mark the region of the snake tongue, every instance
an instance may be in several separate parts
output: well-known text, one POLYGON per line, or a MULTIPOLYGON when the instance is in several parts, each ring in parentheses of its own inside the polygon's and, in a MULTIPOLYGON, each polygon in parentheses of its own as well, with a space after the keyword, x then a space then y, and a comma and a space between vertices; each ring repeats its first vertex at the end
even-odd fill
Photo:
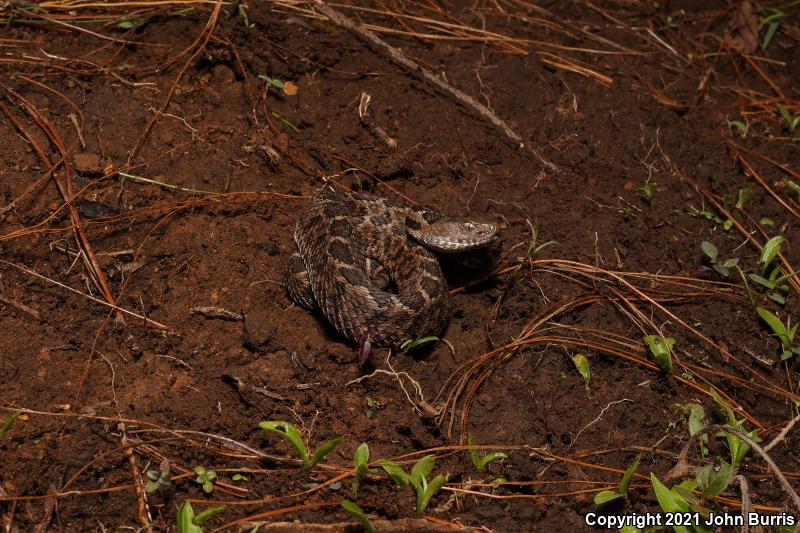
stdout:
POLYGON ((359 343, 359 365, 364 366, 368 359, 371 352, 371 343, 366 339, 363 343, 359 343))

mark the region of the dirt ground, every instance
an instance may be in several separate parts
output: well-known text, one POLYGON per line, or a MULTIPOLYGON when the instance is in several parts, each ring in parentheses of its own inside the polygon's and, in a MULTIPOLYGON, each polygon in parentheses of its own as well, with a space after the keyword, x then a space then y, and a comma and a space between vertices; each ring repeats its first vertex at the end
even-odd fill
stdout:
POLYGON ((202 523, 204 530, 339 531, 357 523, 339 504, 353 499, 380 530, 583 531, 598 492, 615 489, 626 467, 642 456, 626 498, 600 510, 609 514, 658 513, 651 472, 670 488, 706 465, 732 461, 724 438, 711 436, 706 457, 689 434, 686 403, 703 405, 710 424, 730 422, 712 395, 719 394, 746 432, 756 429, 775 467, 751 449, 738 468, 749 489, 734 480, 716 497, 695 489, 696 505, 738 516, 745 495, 760 514, 800 513, 791 491, 800 489, 800 432, 788 426, 800 407, 800 355, 781 361, 781 343, 755 311, 757 305, 794 324, 800 319, 800 282, 790 277, 771 292, 754 281, 763 244, 777 234, 786 239, 771 265, 792 273, 800 260, 800 4, 788 2, 437 0, 416 3, 393 0, 330 5, 469 98, 470 105, 328 18, 309 2, 125 2, 109 4, 57 0, 39 3, 0 2, 0 420, 10 422, 0 440, 0 525, 3 531, 175 531, 178 507, 189 500, 196 512, 225 504, 226 510, 202 523), (407 354, 375 350, 368 365, 359 368, 355 345, 338 335, 323 317, 291 303, 282 284, 298 214, 325 181, 448 213, 502 224, 501 246, 468 262, 441 258, 452 292, 453 315, 442 341, 407 354), (448 473, 447 482, 419 515, 411 488, 398 488, 375 461, 391 458, 407 468, 427 453, 437 457, 431 476, 448 473), (258 428, 266 419, 294 423, 311 449, 334 436, 344 439, 320 464, 306 472, 288 443, 258 428), (646 334, 674 338, 671 373, 661 370, 644 340, 646 334), (352 494, 353 455, 364 441, 376 468, 352 494), (470 436, 483 453, 503 451, 508 457, 476 469, 466 445, 470 436), (712 269, 701 242, 717 247, 719 267, 729 258, 727 278, 712 269), (193 471, 199 465, 218 474, 207 494, 193 471), (584 354, 592 376, 586 385, 571 357, 584 354), (367 120, 358 118, 363 93, 371 96, 367 120), (144 490, 162 468, 168 482, 144 490))

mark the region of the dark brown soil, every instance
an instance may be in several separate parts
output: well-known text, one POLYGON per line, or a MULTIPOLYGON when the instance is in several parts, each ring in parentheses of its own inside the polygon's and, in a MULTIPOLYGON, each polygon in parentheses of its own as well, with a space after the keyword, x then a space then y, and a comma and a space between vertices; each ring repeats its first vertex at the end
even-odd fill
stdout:
MULTIPOLYGON (((712 387, 724 394, 740 418, 768 444, 798 413, 798 358, 781 363, 779 342, 759 319, 735 270, 726 281, 708 268, 700 242, 712 241, 723 259, 737 257, 745 273, 755 272, 761 243, 782 234, 786 273, 800 260, 800 205, 787 180, 800 183, 800 143, 776 104, 800 115, 800 8, 789 8, 767 50, 747 29, 766 13, 747 2, 427 2, 423 7, 376 0, 367 10, 338 7, 349 18, 380 28, 380 37, 492 110, 525 141, 520 150, 488 121, 323 17, 311 18, 307 5, 266 2, 215 4, 89 6, 0 2, 0 402, 0 419, 22 410, 0 442, 0 523, 5 531, 175 530, 177 508, 190 498, 196 511, 224 503, 228 510, 203 524, 207 531, 297 520, 297 531, 350 520, 338 502, 352 498, 350 470, 358 443, 368 442, 372 458, 411 462, 428 452, 438 455, 434 473, 449 473, 447 487, 432 498, 424 522, 403 521, 399 529, 480 528, 496 531, 581 531, 597 491, 612 488, 638 453, 643 457, 624 509, 631 514, 658 511, 649 472, 671 484, 694 475, 668 476, 690 436, 681 404, 699 402, 716 422, 712 387), (298 213, 325 180, 438 210, 503 223, 502 248, 489 266, 471 267, 443 258, 453 294, 453 318, 442 342, 405 356, 378 349, 365 369, 357 365, 355 349, 318 316, 292 304, 281 285, 298 213), (289 445, 257 428, 264 419, 295 423, 311 447, 341 435, 343 443, 306 476, 289 445), (659 332, 677 339, 673 375, 659 373, 642 338, 659 332), (463 447, 469 437, 509 456, 479 473, 463 447), (144 497, 134 489, 167 457, 173 482, 144 497), (87 242, 117 306, 135 315, 113 312, 84 259, 87 242), (218 473, 217 487, 207 496, 190 471, 201 465, 218 473), (593 374, 588 389, 569 358, 585 353, 593 374), (371 94, 371 127, 358 120, 360 94, 371 94), (754 194, 741 208, 723 198, 744 189, 754 194), (293 83, 298 93, 269 86, 259 75, 293 83), (397 144, 393 150, 373 130, 381 127, 397 144), (651 202, 639 189, 656 183, 651 202), (86 231, 80 250, 74 224, 86 231), (745 136, 727 120, 749 125, 745 136), (529 147, 558 167, 545 167, 529 147), (247 481, 231 479, 243 467, 247 481)), ((375 520, 415 519, 414 495, 376 471, 358 493, 357 502, 375 520)), ((760 456, 751 451, 739 469, 759 510, 800 512, 760 456)), ((800 487, 799 433, 795 428, 769 453, 796 490, 800 487)), ((756 305, 799 319, 798 284, 789 286, 784 307, 771 303, 751 281, 756 305)), ((734 483, 706 507, 739 513, 740 488, 734 483)), ((708 460, 730 460, 722 438, 715 440, 708 460)), ((688 448, 688 463, 703 465, 697 446, 688 448)))

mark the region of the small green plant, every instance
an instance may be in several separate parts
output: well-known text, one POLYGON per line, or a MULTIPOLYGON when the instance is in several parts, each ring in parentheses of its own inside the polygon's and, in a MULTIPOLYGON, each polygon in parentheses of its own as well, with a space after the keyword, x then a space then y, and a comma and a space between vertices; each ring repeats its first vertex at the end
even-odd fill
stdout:
MULTIPOLYGON (((771 43, 779 29, 781 20, 789 14, 779 8, 757 5, 756 12, 759 16, 758 29, 759 33, 766 28, 761 45, 765 51, 771 43)), ((790 6, 798 2, 787 4, 790 6)), ((781 6, 785 8, 786 6, 781 6)))
POLYGON ((415 339, 409 339, 402 343, 400 347, 401 351, 405 353, 410 351, 440 340, 438 336, 426 336, 424 337, 418 337, 415 339))
POLYGON ((179 507, 176 515, 177 523, 177 533, 203 533, 203 529, 199 526, 206 520, 218 514, 222 513, 226 510, 226 506, 221 506, 209 508, 196 515, 189 501, 185 500, 179 507))
POLYGON ((0 427, 0 438, 3 438, 11 427, 14 421, 21 415, 21 411, 14 411, 6 417, 3 423, 0 427))
POLYGON ((198 466, 194 468, 194 472, 197 476, 194 481, 198 484, 202 486, 202 488, 205 493, 211 493, 214 489, 214 482, 217 478, 216 472, 207 470, 202 466, 198 466))
MULTIPOLYGON (((508 455, 503 452, 490 452, 481 456, 479 453, 477 448, 470 448, 470 454, 473 466, 479 472, 483 472, 490 463, 495 461, 507 459, 508 455)), ((476 445, 475 439, 470 435, 468 442, 471 447, 476 445)))
POLYGON ((381 407, 380 402, 369 397, 366 397, 366 401, 367 407, 366 414, 367 418, 372 418, 377 412, 381 407))
POLYGON ((723 278, 727 278, 730 274, 730 269, 735 269, 739 274, 743 282, 752 303, 755 303, 747 278, 739 265, 739 258, 732 258, 721 261, 719 257, 719 252, 715 245, 708 241, 701 241, 701 249, 708 258, 712 268, 716 272, 723 278))
MULTIPOLYGON (((693 512, 705 515, 710 511, 700 504, 700 500, 691 492, 697 488, 696 480, 691 479, 687 479, 676 485, 670 490, 659 480, 655 473, 651 473, 651 482, 655 494, 660 506, 665 513, 682 514, 693 512)), ((680 525, 672 526, 676 533, 710 533, 711 530, 700 522, 695 524, 680 525)))
POLYGON ((440 474, 436 475, 431 481, 427 479, 435 464, 435 456, 430 454, 423 457, 414 464, 409 474, 396 463, 391 461, 382 461, 380 465, 399 487, 406 487, 410 486, 416 493, 416 513, 423 514, 432 497, 443 487, 447 480, 447 476, 440 474))
POLYGON ((648 181, 639 189, 640 195, 646 200, 648 204, 652 205, 652 203, 657 191, 657 182, 653 181, 648 181))
POLYGON ((787 360, 795 356, 800 355, 800 347, 795 345, 795 338, 799 324, 791 325, 791 320, 788 318, 785 325, 777 315, 762 307, 757 307, 756 310, 761 319, 769 326, 775 336, 780 340, 782 349, 781 360, 787 360))
POLYGON ((255 27, 255 23, 251 23, 249 19, 247 11, 247 7, 243 4, 239 4, 238 9, 238 14, 241 18, 246 28, 251 28, 255 27))
POLYGON ((570 357, 576 369, 583 379, 585 384, 586 391, 589 392, 589 387, 591 378, 591 374, 590 365, 588 359, 585 355, 581 354, 577 354, 570 357))
POLYGON ((367 533, 374 533, 375 530, 373 526, 362 509, 355 503, 346 499, 341 501, 341 505, 354 519, 358 521, 367 533))
POLYGON ((166 487, 171 485, 170 476, 170 465, 169 461, 166 457, 161 463, 158 470, 149 469, 145 472, 148 479, 145 490, 148 494, 154 493, 162 487, 166 487))
POLYGON ((794 133, 800 123, 800 112, 796 115, 792 114, 786 107, 779 103, 776 104, 776 105, 782 118, 784 119, 790 132, 790 133, 794 133))
POLYGON ((775 257, 779 254, 784 240, 783 236, 775 236, 765 243, 760 256, 757 266, 757 273, 753 273, 749 274, 749 278, 754 282, 768 290, 767 296, 772 300, 781 305, 785 305, 785 300, 781 292, 788 293, 790 289, 786 282, 789 279, 797 275, 798 272, 783 275, 780 265, 773 265, 775 257))
POLYGON ((707 426, 705 410, 702 405, 691 403, 681 406, 681 410, 687 418, 687 423, 690 437, 697 437, 702 458, 706 458, 708 454, 708 436, 705 430, 707 426))
POLYGON ((697 486, 704 498, 714 498, 724 491, 733 479, 735 470, 731 464, 721 460, 718 464, 709 464, 700 469, 697 473, 695 479, 697 486))
POLYGON ((260 428, 285 440, 293 446, 301 459, 306 470, 310 470, 321 460, 341 443, 344 437, 338 437, 328 440, 315 449, 312 455, 309 457, 308 449, 296 427, 291 423, 279 421, 264 421, 259 424, 260 428))
POLYGON ((354 465, 355 473, 352 488, 353 498, 357 497, 358 490, 363 479, 368 474, 374 474, 377 472, 368 468, 369 456, 369 450, 368 445, 366 442, 359 445, 354 455, 354 465))
POLYGON ((788 179, 784 179, 784 183, 791 193, 795 195, 800 202, 800 184, 798 184, 792 180, 788 179))
POLYGON ((741 138, 745 138, 747 135, 749 130, 749 126, 747 123, 740 120, 729 120, 725 122, 725 123, 729 130, 735 129, 739 131, 741 138))
MULTIPOLYGON (((738 420, 729 404, 722 398, 716 390, 712 388, 710 391, 711 396, 720 407, 727 425, 745 434, 755 442, 762 442, 755 429, 748 433, 744 425, 744 420, 738 420)), ((725 437, 731 458, 731 463, 734 468, 738 466, 749 450, 749 445, 734 434, 722 431, 716 435, 725 437)))
POLYGON ((605 490, 600 492, 595 496, 594 501, 595 505, 599 506, 623 499, 627 498, 628 487, 640 463, 641 455, 638 455, 634 461, 624 473, 618 485, 617 489, 613 490, 605 490))
POLYGON ((654 357, 656 363, 665 374, 671 374, 673 366, 672 361, 672 349, 676 342, 673 337, 665 338, 659 335, 648 335, 643 338, 644 342, 646 343, 654 357))
POLYGON ((231 479, 233 480, 231 481, 245 481, 243 482, 249 481, 249 478, 242 474, 238 473, 232 475, 231 479))
POLYGON ((695 208, 690 206, 690 215, 697 218, 704 218, 717 224, 722 226, 723 230, 728 231, 733 227, 733 221, 729 219, 724 220, 712 211, 704 209, 705 210, 698 210, 695 208))

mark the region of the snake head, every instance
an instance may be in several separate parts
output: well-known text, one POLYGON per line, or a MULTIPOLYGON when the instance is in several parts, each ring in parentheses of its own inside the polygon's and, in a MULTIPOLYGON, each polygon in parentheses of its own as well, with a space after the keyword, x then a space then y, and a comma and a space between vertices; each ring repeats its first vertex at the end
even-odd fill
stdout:
POLYGON ((498 237, 499 229, 496 224, 454 219, 428 217, 424 216, 412 221, 407 219, 408 234, 421 244, 434 251, 445 253, 455 253, 467 251, 484 247, 490 244, 498 237))

